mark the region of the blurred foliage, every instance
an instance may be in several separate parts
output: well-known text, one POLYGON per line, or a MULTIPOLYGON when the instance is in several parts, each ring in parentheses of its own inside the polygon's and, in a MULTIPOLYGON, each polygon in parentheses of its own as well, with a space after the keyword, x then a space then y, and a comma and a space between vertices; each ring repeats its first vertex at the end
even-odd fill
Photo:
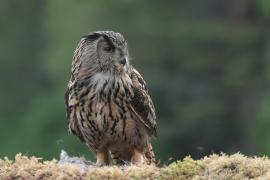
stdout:
POLYGON ((270 3, 266 0, 253 1, 249 0, 223 0, 219 1, 209 0, 172 1, 152 0, 147 1, 139 0, 122 0, 114 1, 96 0, 90 1, 54 0, 40 1, 33 0, 23 1, 8 0, 0 2, 0 24, 1 28, 0 59, 0 123, 1 140, 0 156, 13 156, 18 152, 50 158, 57 157, 62 148, 75 155, 82 154, 88 157, 92 157, 86 146, 82 145, 75 136, 68 135, 63 102, 63 98, 70 73, 70 67, 74 49, 81 36, 91 31, 102 30, 114 30, 122 33, 128 41, 133 65, 138 69, 147 81, 157 111, 158 131, 158 138, 153 140, 155 150, 159 159, 166 161, 170 157, 178 159, 190 154, 197 159, 212 152, 221 152, 231 153, 240 151, 247 154, 270 154, 270 89, 269 85, 270 75, 270 37, 269 32, 270 3))
POLYGON ((267 0, 260 0, 257 2, 259 7, 261 11, 264 15, 269 16, 270 14, 270 2, 267 0))

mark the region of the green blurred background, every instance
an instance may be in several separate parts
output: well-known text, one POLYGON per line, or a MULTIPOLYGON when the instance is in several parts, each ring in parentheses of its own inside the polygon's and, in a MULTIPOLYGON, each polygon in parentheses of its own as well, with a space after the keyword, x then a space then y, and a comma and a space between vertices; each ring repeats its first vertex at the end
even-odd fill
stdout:
POLYGON ((159 160, 167 162, 170 157, 178 159, 188 155, 197 158, 213 153, 223 152, 228 153, 242 152, 248 155, 270 155, 270 0, 203 0, 177 0, 173 1, 155 0, 119 0, 115 1, 95 0, 83 0, 79 1, 69 0, 30 0, 26 1, 4 0, 0 2, 0 140, 0 157, 7 156, 11 158, 18 152, 44 157, 45 159, 58 158, 61 148, 73 155, 84 155, 89 158, 94 158, 86 146, 82 145, 76 137, 68 134, 63 99, 66 87, 70 74, 70 68, 73 52, 81 36, 91 31, 102 30, 114 30, 122 33, 128 41, 133 65, 139 70, 146 80, 156 107, 158 127, 158 138, 153 140, 154 147, 159 160))

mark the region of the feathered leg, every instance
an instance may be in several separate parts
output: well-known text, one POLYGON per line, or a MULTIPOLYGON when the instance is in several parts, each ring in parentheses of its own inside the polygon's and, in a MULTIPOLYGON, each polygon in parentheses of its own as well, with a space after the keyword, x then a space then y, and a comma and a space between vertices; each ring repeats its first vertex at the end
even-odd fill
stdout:
POLYGON ((99 166, 109 165, 109 157, 108 150, 105 150, 97 152, 96 157, 97 161, 96 159, 96 164, 99 166))
POLYGON ((131 159, 131 163, 134 164, 141 164, 145 163, 145 159, 144 156, 143 151, 139 151, 138 149, 134 149, 131 159))
POLYGON ((151 144, 149 142, 147 146, 144 150, 144 155, 146 162, 148 165, 153 165, 151 164, 155 165, 156 161, 155 163, 155 155, 151 144))

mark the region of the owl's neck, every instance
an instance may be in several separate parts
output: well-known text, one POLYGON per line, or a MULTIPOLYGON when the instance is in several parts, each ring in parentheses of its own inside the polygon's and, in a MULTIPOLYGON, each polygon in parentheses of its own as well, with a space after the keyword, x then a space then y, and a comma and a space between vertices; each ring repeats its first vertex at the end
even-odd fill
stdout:
POLYGON ((125 83, 132 84, 129 74, 129 70, 131 66, 127 66, 124 70, 125 71, 121 72, 117 71, 116 74, 114 71, 110 71, 102 69, 91 69, 81 68, 78 74, 75 75, 73 79, 74 83, 78 84, 81 87, 85 86, 88 87, 95 87, 97 91, 102 88, 104 84, 108 84, 113 86, 112 87, 119 81, 124 81, 125 83))
POLYGON ((99 72, 94 74, 86 79, 82 80, 74 79, 74 81, 70 81, 69 87, 73 86, 76 87, 71 89, 74 89, 79 94, 94 94, 98 95, 97 97, 98 99, 100 94, 103 94, 101 95, 111 94, 115 90, 120 93, 125 94, 127 94, 123 96, 129 96, 134 94, 133 89, 132 91, 133 84, 129 73, 128 72, 121 75, 120 76, 102 72, 99 72))
POLYGON ((90 79, 90 84, 96 86, 98 90, 99 89, 102 88, 103 85, 108 83, 111 84, 117 83, 117 82, 122 80, 126 81, 126 79, 127 79, 125 74, 115 75, 107 72, 103 73, 105 72, 98 72, 100 73, 95 73, 90 79))

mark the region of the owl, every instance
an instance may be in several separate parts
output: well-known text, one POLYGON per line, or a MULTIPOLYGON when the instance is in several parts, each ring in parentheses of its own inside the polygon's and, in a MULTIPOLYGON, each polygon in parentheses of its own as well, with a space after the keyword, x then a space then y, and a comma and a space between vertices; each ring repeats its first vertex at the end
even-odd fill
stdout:
POLYGON ((111 164, 110 159, 115 164, 120 165, 129 163, 134 164, 155 164, 155 156, 150 141, 151 137, 156 136, 157 132, 155 109, 144 80, 137 70, 130 64, 129 59, 128 45, 122 34, 111 31, 97 31, 88 34, 82 37, 74 53, 71 71, 71 76, 65 96, 65 102, 68 125, 69 132, 73 133, 95 153, 96 157, 96 163, 101 166, 111 164))

